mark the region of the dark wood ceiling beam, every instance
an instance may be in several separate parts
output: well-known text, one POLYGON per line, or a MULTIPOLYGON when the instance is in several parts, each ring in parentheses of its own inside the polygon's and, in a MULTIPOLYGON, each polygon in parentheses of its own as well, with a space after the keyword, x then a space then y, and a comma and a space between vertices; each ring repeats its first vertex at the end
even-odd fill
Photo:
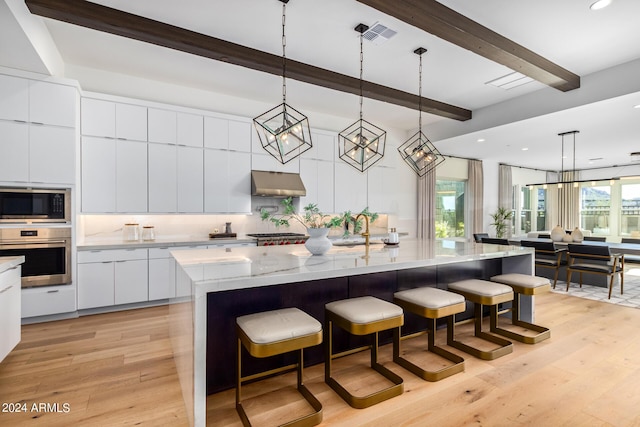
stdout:
POLYGON ((580 87, 580 77, 530 50, 451 9, 433 0, 356 0, 362 3, 454 44, 521 73, 552 87, 564 91, 569 91, 580 87))
MULTIPOLYGON (((169 48, 204 57, 277 75, 282 75, 282 57, 150 19, 82 0, 25 0, 26 5, 33 14, 169 48)), ((303 63, 287 59, 287 77, 300 81, 352 94, 360 94, 360 83, 359 79, 303 63)), ((419 96, 371 82, 363 81, 363 93, 365 97, 418 110, 419 106, 419 96)), ((470 119, 473 113, 467 109, 422 97, 422 111, 440 116, 462 121, 470 119)))

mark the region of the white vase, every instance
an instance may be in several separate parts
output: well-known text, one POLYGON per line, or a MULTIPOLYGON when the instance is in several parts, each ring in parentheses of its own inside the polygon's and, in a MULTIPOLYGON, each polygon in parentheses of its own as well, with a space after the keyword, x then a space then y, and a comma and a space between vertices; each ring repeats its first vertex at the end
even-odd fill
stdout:
POLYGON ((582 242, 584 239, 583 233, 581 231, 577 226, 572 232, 571 235, 573 243, 574 242, 582 242))
POLYGON ((566 243, 570 243, 574 241, 573 240, 571 234, 566 234, 565 232, 565 236, 564 234, 562 241, 566 243))
POLYGON ((550 234, 551 239, 554 241, 558 242, 562 241, 566 233, 564 229, 559 225, 557 225, 557 226, 553 228, 550 234))
POLYGON ((314 255, 323 255, 331 249, 332 245, 331 241, 329 240, 327 236, 329 232, 329 228, 308 228, 307 231, 310 237, 306 240, 305 245, 308 251, 314 255))

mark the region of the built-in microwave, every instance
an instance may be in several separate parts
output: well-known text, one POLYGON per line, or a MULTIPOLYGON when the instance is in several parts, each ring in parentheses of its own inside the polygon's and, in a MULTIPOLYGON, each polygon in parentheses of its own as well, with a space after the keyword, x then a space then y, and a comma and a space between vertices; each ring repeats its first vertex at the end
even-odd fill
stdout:
POLYGON ((28 224, 37 223, 71 223, 71 203, 70 190, 66 189, 47 189, 25 188, 0 188, 0 223, 28 224))

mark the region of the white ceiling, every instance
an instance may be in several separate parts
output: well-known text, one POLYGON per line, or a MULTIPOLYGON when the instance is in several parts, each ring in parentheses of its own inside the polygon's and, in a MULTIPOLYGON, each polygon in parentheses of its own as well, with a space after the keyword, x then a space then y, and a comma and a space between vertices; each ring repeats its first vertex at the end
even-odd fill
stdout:
MULTIPOLYGON (((500 115, 500 105, 516 105, 515 100, 537 93, 554 92, 549 99, 571 99, 577 95, 560 93, 535 81, 508 91, 484 84, 511 72, 508 68, 485 59, 352 0, 292 0, 287 5, 287 57, 355 77, 359 71, 358 34, 352 29, 359 23, 372 24, 379 21, 399 32, 397 36, 380 46, 365 42, 364 79, 412 93, 417 93, 418 61, 413 50, 421 45, 429 50, 424 59, 423 96, 473 110, 476 123, 483 112, 500 115)), ((550 105, 515 123, 487 129, 460 122, 424 114, 424 132, 430 137, 430 126, 446 125, 452 130, 432 136, 442 153, 546 169, 560 169, 560 131, 581 130, 576 139, 576 167, 582 168, 629 163, 629 151, 640 151, 640 109, 631 108, 640 102, 640 95, 633 89, 637 76, 627 76, 630 90, 617 93, 618 97, 594 103, 578 102, 574 108, 547 115, 539 111, 555 109, 550 105), (602 158, 591 165, 587 159, 602 158)), ((494 0, 440 0, 445 5, 583 77, 583 94, 591 90, 584 77, 640 58, 640 0, 616 0, 606 9, 592 12, 588 7, 594 0, 542 0, 532 1, 494 0)), ((65 63, 137 76, 256 100, 275 105, 279 102, 281 86, 279 77, 51 20, 45 22, 65 63)), ((101 4, 279 55, 282 3, 275 0, 236 0, 228 2, 204 0, 98 0, 101 4)), ((343 118, 345 126, 357 118, 358 101, 356 96, 293 81, 288 81, 288 102, 307 114, 313 127, 313 111, 343 118)), ((365 99, 364 112, 366 120, 410 131, 417 127, 417 111, 365 99)), ((0 65, 15 67, 14 62, 1 59, 0 65)), ((403 141, 389 141, 398 146, 403 141)))

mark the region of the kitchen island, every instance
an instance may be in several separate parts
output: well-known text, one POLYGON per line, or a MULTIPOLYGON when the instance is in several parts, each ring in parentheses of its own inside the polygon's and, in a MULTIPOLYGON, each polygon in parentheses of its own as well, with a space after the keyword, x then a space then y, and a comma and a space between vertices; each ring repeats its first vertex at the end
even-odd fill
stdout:
MULTIPOLYGON (((192 289, 188 303, 177 303, 170 306, 171 339, 185 403, 192 425, 206 426, 206 395, 233 386, 235 351, 235 318, 240 315, 285 307, 296 306, 323 322, 324 304, 330 301, 369 294, 391 301, 394 291, 422 286, 435 286, 445 289, 449 282, 471 278, 486 279, 496 274, 515 272, 531 274, 534 266, 533 250, 528 248, 449 241, 415 240, 402 240, 399 246, 372 245, 368 248, 362 245, 350 247, 334 247, 325 256, 311 256, 303 246, 221 248, 217 250, 172 251, 177 263, 176 279, 192 289)), ((337 350, 361 346, 360 337, 352 338, 336 334, 337 350)), ((522 300, 520 309, 524 320, 534 321, 533 296, 522 300)), ((322 362, 321 345, 304 355, 309 365, 322 362)), ((405 328, 409 331, 421 327, 415 319, 406 318, 405 328)), ((290 355, 284 355, 278 362, 287 362, 290 355)), ((260 361, 259 369, 273 361, 260 361)), ((382 341, 389 341, 390 337, 381 336, 382 341)), ((470 316, 472 307, 465 313, 470 316)))

